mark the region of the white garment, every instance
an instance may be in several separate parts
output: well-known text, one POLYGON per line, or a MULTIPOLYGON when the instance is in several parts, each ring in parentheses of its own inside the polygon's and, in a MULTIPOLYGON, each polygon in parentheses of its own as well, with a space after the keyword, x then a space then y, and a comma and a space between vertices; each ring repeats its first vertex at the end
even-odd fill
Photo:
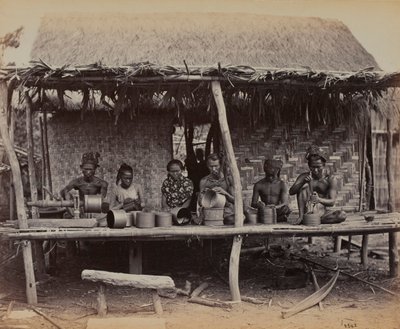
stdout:
POLYGON ((133 200, 138 200, 139 198, 138 190, 135 185, 137 184, 132 183, 129 188, 125 189, 119 185, 115 187, 111 193, 110 200, 110 207, 112 208, 119 204, 122 204, 125 200, 129 198, 133 200))

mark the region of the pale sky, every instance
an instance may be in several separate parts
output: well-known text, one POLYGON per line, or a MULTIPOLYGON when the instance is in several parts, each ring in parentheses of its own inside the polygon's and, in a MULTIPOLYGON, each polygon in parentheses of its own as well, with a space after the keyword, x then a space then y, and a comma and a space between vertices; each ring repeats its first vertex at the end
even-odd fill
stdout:
POLYGON ((5 62, 13 61, 22 66, 28 62, 30 50, 42 15, 53 12, 135 12, 238 12, 288 16, 304 16, 337 19, 345 23, 367 51, 373 55, 382 69, 388 71, 400 71, 400 0, 243 0, 132 0, 51 0, 0 0, 0 36, 12 31, 20 26, 24 26, 24 33, 21 39, 21 45, 18 49, 5 52, 5 62))

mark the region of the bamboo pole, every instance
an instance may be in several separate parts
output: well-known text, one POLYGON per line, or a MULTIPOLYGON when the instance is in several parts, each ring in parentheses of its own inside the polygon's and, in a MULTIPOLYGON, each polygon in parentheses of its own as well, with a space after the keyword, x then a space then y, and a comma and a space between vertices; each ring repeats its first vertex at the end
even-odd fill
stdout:
MULTIPOLYGON (((10 215, 10 219, 13 220, 16 218, 16 210, 15 191, 14 187, 13 178, 11 174, 9 185, 10 185, 9 206, 10 215)), ((9 108, 9 116, 7 117, 9 121, 8 124, 9 124, 8 128, 9 132, 11 146, 14 147, 14 137, 15 117, 15 112, 11 109, 13 108, 9 108)))
POLYGON ((42 195, 42 199, 48 199, 48 195, 45 190, 44 187, 45 187, 47 182, 46 177, 46 164, 45 147, 44 136, 43 121, 41 117, 39 120, 40 129, 41 147, 42 162, 41 163, 41 175, 42 195))
MULTIPOLYGON (((30 200, 34 202, 38 200, 36 175, 34 159, 34 146, 33 137, 32 116, 32 112, 33 106, 32 101, 27 91, 25 95, 28 105, 25 110, 26 110, 26 123, 27 143, 27 147, 29 178, 31 198, 30 200)), ((32 218, 38 218, 37 207, 32 206, 32 218)))
MULTIPOLYGON (((394 209, 394 188, 393 184, 394 182, 394 178, 392 168, 392 160, 393 134, 391 124, 391 120, 387 118, 387 140, 386 159, 386 163, 388 186, 388 211, 393 213, 394 209)), ((398 271, 399 257, 397 243, 397 233, 393 232, 389 232, 389 255, 390 277, 398 277, 398 271)))
MULTIPOLYGON (((22 184, 21 173, 17 157, 12 145, 7 125, 7 116, 6 112, 7 106, 6 102, 7 92, 7 85, 3 80, 0 84, 0 132, 7 155, 9 159, 11 168, 16 197, 17 214, 18 218, 19 227, 24 229, 28 228, 27 218, 24 205, 23 189, 22 184)), ((32 250, 30 241, 23 241, 22 245, 26 282, 27 303, 32 304, 37 303, 37 297, 35 279, 32 256, 32 250)))
MULTIPOLYGON (((226 110, 222 94, 221 86, 219 81, 212 81, 211 85, 218 113, 218 117, 220 125, 221 134, 223 143, 227 157, 229 166, 233 177, 234 191, 234 196, 235 200, 234 204, 235 214, 235 227, 239 227, 243 226, 243 209, 242 190, 239 171, 237 165, 232 144, 226 113, 226 110)), ((242 235, 238 235, 233 238, 233 241, 230 258, 229 275, 229 280, 231 295, 233 301, 241 301, 239 286, 239 271, 240 253, 242 242, 242 235)))
MULTIPOLYGON (((33 129, 32 116, 33 108, 33 104, 28 92, 26 90, 25 95, 25 99, 27 100, 26 115, 27 146, 28 167, 29 173, 29 177, 31 200, 34 202, 38 200, 37 190, 36 169, 35 171, 34 152, 33 129)), ((37 274, 40 276, 45 274, 45 260, 43 248, 43 241, 39 240, 34 242, 34 253, 35 257, 37 274)), ((39 217, 38 208, 34 206, 31 206, 32 219, 38 219, 39 217)))
POLYGON ((46 167, 47 181, 48 185, 47 187, 51 194, 53 193, 52 183, 52 179, 50 165, 49 149, 48 138, 47 116, 47 112, 45 108, 44 113, 43 121, 44 141, 44 148, 46 160, 46 167))

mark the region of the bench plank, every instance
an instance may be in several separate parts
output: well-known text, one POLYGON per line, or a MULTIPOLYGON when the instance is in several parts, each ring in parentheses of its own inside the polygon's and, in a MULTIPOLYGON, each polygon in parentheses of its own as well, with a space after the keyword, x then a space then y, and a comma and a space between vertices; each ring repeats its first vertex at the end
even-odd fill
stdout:
POLYGON ((97 282, 101 282, 112 285, 119 286, 125 286, 137 288, 156 289, 174 289, 175 285, 173 279, 168 276, 142 275, 121 273, 109 272, 105 271, 89 270, 83 270, 81 274, 81 279, 97 282))

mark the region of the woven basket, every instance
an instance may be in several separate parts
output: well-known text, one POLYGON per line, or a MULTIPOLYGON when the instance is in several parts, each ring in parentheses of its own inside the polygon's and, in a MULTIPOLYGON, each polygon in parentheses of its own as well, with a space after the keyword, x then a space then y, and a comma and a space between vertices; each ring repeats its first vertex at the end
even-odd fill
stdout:
POLYGON ((204 220, 207 221, 221 221, 223 220, 224 208, 203 208, 204 214, 204 220))

